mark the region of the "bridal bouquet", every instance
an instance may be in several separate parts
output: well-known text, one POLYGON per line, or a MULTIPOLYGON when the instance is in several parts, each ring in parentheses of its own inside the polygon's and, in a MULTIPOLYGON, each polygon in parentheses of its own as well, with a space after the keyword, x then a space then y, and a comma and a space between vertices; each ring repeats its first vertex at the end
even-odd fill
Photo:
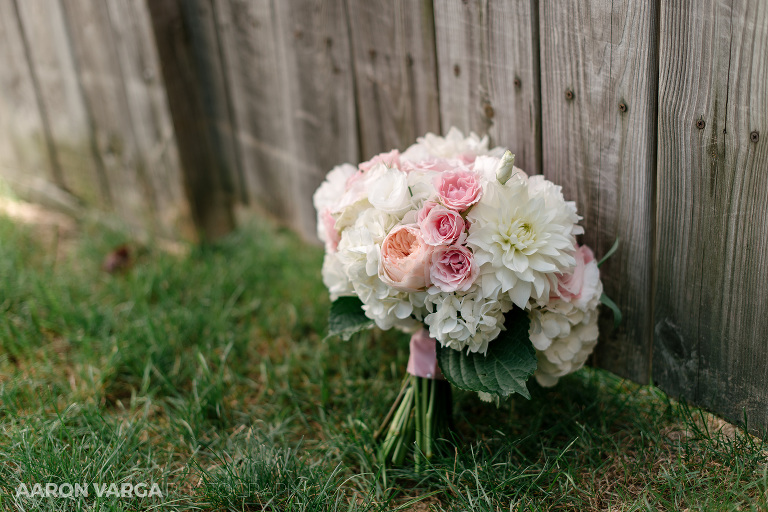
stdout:
POLYGON ((450 385, 477 392, 483 400, 496 401, 516 393, 529 397, 526 382, 532 374, 542 386, 553 386, 560 377, 581 368, 598 340, 597 309, 603 292, 596 259, 588 247, 578 245, 575 237, 583 232, 574 202, 564 200, 560 187, 538 175, 530 176, 514 165, 514 156, 502 148, 489 149, 487 137, 467 136, 452 128, 445 137, 428 134, 402 153, 395 150, 355 166, 346 163, 331 170, 313 197, 318 214, 318 235, 327 248, 321 274, 333 301, 329 326, 330 334, 346 337, 373 324, 382 329, 396 328, 412 333, 411 353, 403 388, 378 435, 384 435, 378 451, 381 462, 400 464, 415 442, 416 469, 432 455, 434 441, 445 435, 451 420, 450 385))

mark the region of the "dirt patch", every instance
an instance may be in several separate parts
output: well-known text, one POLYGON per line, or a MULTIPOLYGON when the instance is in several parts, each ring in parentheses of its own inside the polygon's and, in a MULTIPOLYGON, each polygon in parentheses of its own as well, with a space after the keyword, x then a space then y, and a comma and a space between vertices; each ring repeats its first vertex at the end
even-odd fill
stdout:
POLYGON ((47 209, 39 205, 0 196, 0 213, 18 223, 28 226, 45 249, 53 252, 56 256, 56 261, 60 260, 73 248, 74 242, 79 233, 77 222, 71 217, 65 214, 47 209))

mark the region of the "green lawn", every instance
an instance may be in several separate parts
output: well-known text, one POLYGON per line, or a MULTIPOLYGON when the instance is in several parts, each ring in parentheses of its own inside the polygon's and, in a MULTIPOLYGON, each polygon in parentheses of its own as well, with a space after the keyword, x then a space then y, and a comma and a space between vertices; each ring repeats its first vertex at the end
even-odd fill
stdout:
POLYGON ((329 301, 319 276, 322 251, 267 223, 239 231, 217 245, 191 249, 186 256, 172 255, 150 245, 136 246, 133 268, 110 275, 99 268, 110 249, 130 240, 121 233, 90 226, 57 258, 50 241, 36 242, 35 231, 0 217, 0 510, 248 510, 255 511, 398 510, 427 511, 598 510, 767 510, 766 446, 706 414, 673 401, 655 388, 637 386, 602 371, 585 369, 547 390, 530 383, 532 401, 519 397, 497 408, 465 393, 455 392, 454 414, 460 439, 456 450, 419 476, 403 469, 384 472, 376 463, 372 436, 398 392, 407 357, 407 337, 398 333, 367 332, 348 342, 323 340, 329 301), (90 496, 77 499, 16 496, 20 483, 32 490, 35 483, 142 484, 157 483, 164 496, 118 498, 90 496))

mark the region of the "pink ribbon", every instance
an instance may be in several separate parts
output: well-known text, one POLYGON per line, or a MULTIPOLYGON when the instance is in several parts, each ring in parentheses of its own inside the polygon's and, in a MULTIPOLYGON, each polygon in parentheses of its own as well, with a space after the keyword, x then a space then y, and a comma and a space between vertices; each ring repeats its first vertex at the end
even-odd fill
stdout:
POLYGON ((422 329, 411 337, 410 344, 410 355, 407 367, 407 372, 418 377, 441 380, 445 379, 438 365, 436 357, 436 340, 430 337, 426 329, 422 329))

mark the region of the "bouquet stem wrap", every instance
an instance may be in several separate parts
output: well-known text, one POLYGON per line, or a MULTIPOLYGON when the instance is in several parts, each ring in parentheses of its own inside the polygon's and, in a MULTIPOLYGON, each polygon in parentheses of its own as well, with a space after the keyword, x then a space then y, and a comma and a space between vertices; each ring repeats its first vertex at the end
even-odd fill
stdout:
POLYGON ((436 355, 436 340, 430 338, 426 330, 421 330, 412 336, 410 344, 410 355, 407 370, 400 392, 377 434, 377 438, 387 432, 378 449, 378 461, 385 465, 401 465, 412 450, 416 471, 420 472, 433 457, 437 442, 444 439, 450 430, 452 423, 452 401, 450 385, 444 378, 438 366, 436 355))
POLYGON ((427 379, 445 380, 445 379, 438 365, 436 354, 436 340, 430 337, 426 329, 422 329, 412 336, 410 342, 410 355, 406 372, 416 377, 421 377, 427 379))

